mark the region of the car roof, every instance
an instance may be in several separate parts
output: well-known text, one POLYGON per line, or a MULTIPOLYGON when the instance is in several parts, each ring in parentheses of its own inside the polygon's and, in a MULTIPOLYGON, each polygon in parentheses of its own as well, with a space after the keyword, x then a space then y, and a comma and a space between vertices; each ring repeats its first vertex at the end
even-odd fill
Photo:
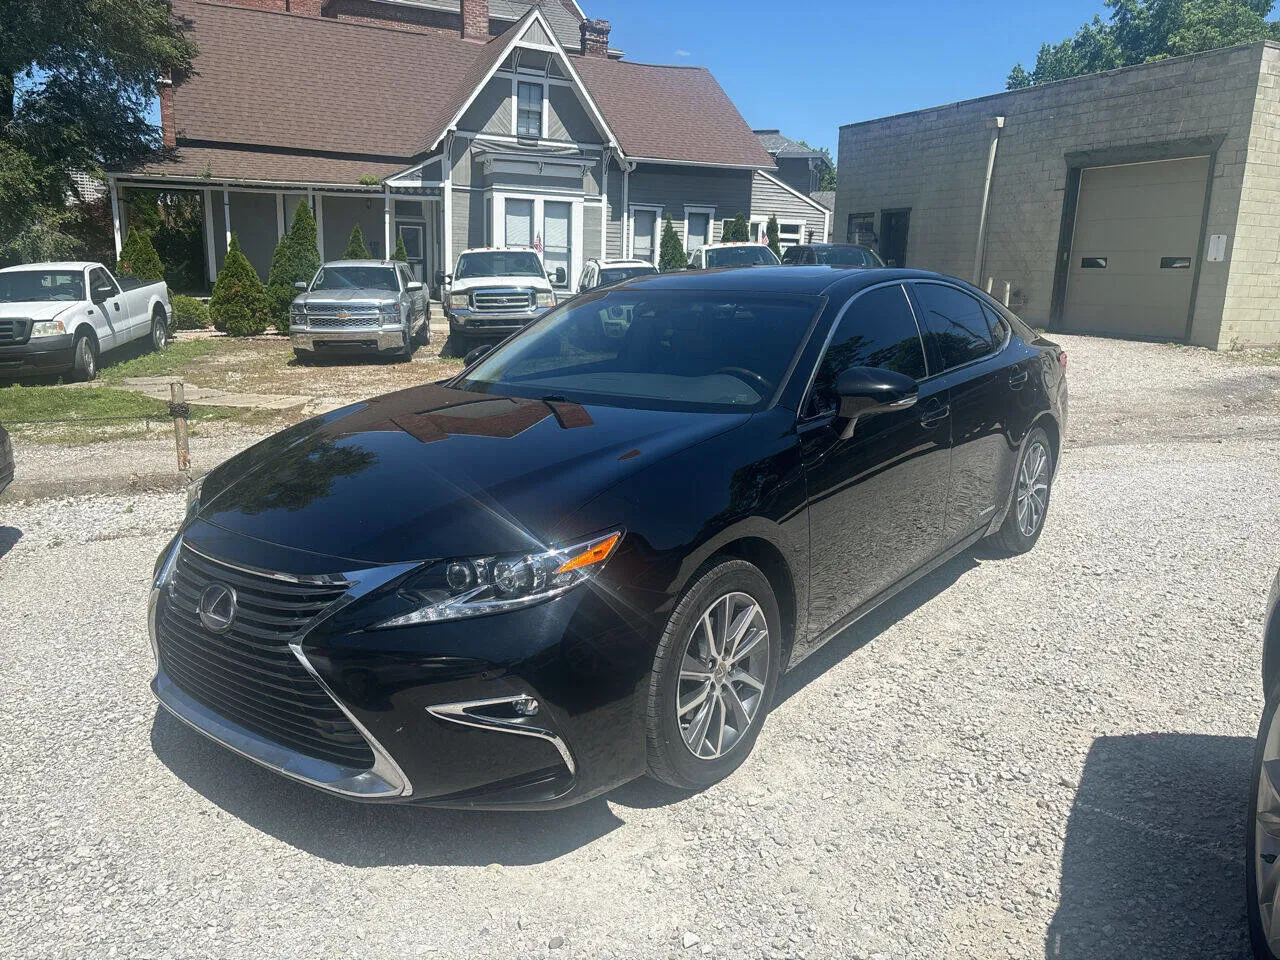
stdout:
POLYGON ((79 270, 102 265, 96 262, 82 261, 67 261, 63 262, 40 262, 16 265, 0 269, 0 273, 33 270, 59 270, 68 271, 79 270))
POLYGON ((461 251, 460 255, 487 252, 537 252, 534 247, 509 245, 501 247, 486 247, 468 248, 461 251))
POLYGON ((698 249, 714 249, 738 247, 767 247, 767 244, 755 241, 747 241, 743 242, 736 241, 732 242, 723 242, 707 244, 698 249))
POLYGON ((629 280, 613 289, 632 288, 650 288, 659 290, 760 292, 821 295, 838 286, 842 294, 848 294, 872 285, 892 280, 935 279, 947 280, 967 289, 971 286, 964 281, 929 271, 901 268, 845 268, 826 266, 756 266, 751 267, 671 272, 629 280))
POLYGON ((593 262, 602 267, 624 267, 637 266, 650 267, 656 270, 653 264, 647 261, 638 259, 616 259, 590 258, 588 262, 593 262))
POLYGON ((389 260, 359 259, 339 259, 341 260, 327 261, 322 265, 326 267, 339 266, 384 267, 394 266, 397 262, 389 260))
POLYGON ((871 250, 872 248, 861 244, 828 242, 810 242, 808 243, 794 244, 793 247, 817 248, 851 248, 863 250, 871 250))

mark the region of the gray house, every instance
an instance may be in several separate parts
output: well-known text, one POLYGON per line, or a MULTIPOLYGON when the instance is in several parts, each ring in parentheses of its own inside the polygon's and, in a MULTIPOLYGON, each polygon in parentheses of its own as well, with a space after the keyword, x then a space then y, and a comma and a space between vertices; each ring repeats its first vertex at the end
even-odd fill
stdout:
POLYGON ((845 126, 840 129, 835 228, 838 238, 876 243, 884 259, 956 275, 1010 296, 1011 306, 1030 321, 1056 330, 1189 342, 1216 348, 1280 343, 1280 45, 1269 41, 1134 66, 845 126))
POLYGON ((429 281, 471 246, 539 245, 550 270, 563 265, 572 288, 587 258, 628 256, 657 261, 663 219, 669 215, 689 249, 720 239, 724 222, 743 212, 761 225, 773 213, 793 224, 797 239, 816 221, 811 201, 772 178, 773 161, 710 73, 702 68, 631 63, 609 46, 609 23, 586 18, 572 0, 518 3, 513 0, 222 0, 174 0, 174 13, 190 21, 200 52, 194 72, 162 90, 161 113, 168 151, 152 163, 110 175, 118 239, 126 230, 131 188, 191 189, 204 194, 208 276, 215 278, 233 232, 258 273, 266 275, 274 247, 299 203, 311 203, 318 223, 322 256, 339 256, 357 223, 375 256, 385 256, 403 238, 415 273, 429 281))

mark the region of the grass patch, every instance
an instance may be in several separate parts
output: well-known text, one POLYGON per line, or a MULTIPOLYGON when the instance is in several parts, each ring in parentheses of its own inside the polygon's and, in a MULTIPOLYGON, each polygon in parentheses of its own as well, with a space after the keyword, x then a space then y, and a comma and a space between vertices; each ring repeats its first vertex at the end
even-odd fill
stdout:
POLYGON ((175 374, 177 368, 212 354, 225 350, 227 341, 213 337, 173 342, 164 352, 150 351, 105 367, 101 371, 101 381, 105 383, 119 382, 128 377, 162 376, 175 374))

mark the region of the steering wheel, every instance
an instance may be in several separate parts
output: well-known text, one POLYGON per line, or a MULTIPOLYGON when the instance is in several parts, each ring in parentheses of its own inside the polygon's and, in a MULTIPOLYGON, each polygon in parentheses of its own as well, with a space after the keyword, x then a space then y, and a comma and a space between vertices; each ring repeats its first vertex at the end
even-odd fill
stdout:
POLYGON ((726 366, 713 371, 713 374, 726 374, 736 377, 751 386, 760 388, 760 396, 765 397, 772 393, 773 385, 769 380, 758 373, 738 366, 726 366))

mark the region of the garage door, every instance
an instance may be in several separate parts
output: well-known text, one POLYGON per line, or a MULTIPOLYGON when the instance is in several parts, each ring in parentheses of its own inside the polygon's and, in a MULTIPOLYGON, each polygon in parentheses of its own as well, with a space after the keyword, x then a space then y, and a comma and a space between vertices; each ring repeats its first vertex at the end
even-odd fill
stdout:
POLYGON ((1083 169, 1070 258, 1063 325, 1066 330, 1111 333, 1134 338, 1185 338, 1198 245, 1201 234, 1209 157, 1083 169))

